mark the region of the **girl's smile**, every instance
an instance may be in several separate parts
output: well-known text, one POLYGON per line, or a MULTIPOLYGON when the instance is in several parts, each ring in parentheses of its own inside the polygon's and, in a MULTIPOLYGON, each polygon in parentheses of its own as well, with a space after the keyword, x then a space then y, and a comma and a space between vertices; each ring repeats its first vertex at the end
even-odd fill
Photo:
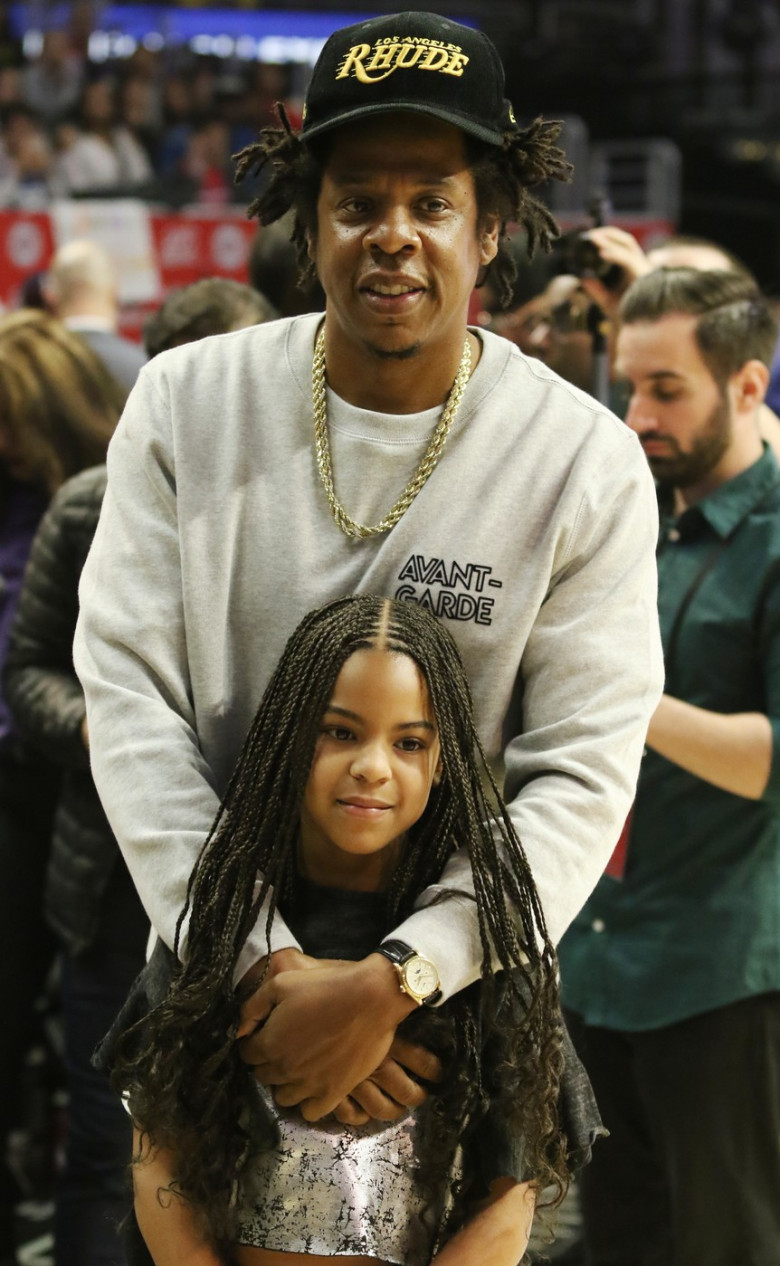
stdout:
POLYGON ((368 890, 385 887, 400 856, 404 835, 423 813, 439 767, 439 741, 426 684, 414 660, 396 652, 368 649, 356 652, 343 664, 324 715, 301 811, 301 869, 307 877, 330 886, 368 890))
POLYGON ((364 800, 357 798, 339 800, 338 803, 343 806, 346 810, 358 816, 363 816, 369 819, 376 817, 393 807, 385 803, 369 800, 364 800))

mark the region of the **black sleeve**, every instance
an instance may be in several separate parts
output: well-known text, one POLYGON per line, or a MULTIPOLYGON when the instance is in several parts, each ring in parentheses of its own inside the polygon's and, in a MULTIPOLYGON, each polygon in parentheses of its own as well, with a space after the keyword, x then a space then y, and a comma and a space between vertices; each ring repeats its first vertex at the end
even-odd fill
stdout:
POLYGON ((86 712, 83 693, 72 663, 72 645, 78 613, 78 581, 86 552, 85 535, 90 541, 99 513, 100 498, 85 497, 83 489, 84 476, 78 476, 79 484, 70 481, 57 494, 43 519, 34 540, 12 629, 3 675, 3 690, 21 736, 57 765, 73 769, 89 769, 89 754, 82 740, 81 727, 86 712))
MULTIPOLYGON (((589 1078, 575 1050, 564 1021, 561 1015, 563 1055, 564 1060, 558 1109, 560 1127, 565 1137, 570 1167, 576 1172, 590 1162, 593 1143, 607 1133, 603 1126, 589 1078)), ((533 1178, 525 1163, 524 1139, 510 1129, 495 1092, 495 1085, 490 1107, 484 1118, 475 1127, 472 1144, 478 1178, 476 1199, 487 1195, 493 1181, 502 1177, 514 1178, 519 1183, 533 1178)), ((495 1043, 489 1042, 485 1054, 486 1078, 495 1078, 496 1056, 495 1043)))
MULTIPOLYGON (((173 953, 162 940, 158 939, 151 956, 131 986, 128 996, 111 1027, 93 1054, 92 1065, 100 1071, 110 1073, 116 1056, 118 1045, 131 1028, 144 1019, 153 1008, 161 1003, 167 992, 177 966, 177 961, 173 953)), ((139 1030, 135 1039, 139 1043, 143 1041, 143 1031, 139 1030)))

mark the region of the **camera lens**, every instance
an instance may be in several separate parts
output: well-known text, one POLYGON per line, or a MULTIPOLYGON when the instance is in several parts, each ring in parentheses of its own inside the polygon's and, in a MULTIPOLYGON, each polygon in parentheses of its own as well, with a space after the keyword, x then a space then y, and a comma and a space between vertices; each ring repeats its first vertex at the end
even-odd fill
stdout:
POLYGON ((624 272, 619 266, 603 259, 595 243, 587 237, 581 235, 573 242, 572 259, 572 271, 578 276, 593 277, 597 279, 610 291, 620 290, 624 284, 624 272))

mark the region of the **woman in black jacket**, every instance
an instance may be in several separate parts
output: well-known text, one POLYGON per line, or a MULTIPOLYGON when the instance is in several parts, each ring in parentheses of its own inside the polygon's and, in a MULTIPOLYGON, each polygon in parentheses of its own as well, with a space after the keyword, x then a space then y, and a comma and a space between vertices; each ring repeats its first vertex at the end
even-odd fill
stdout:
MULTIPOLYGON (((89 347, 53 318, 39 311, 21 311, 0 319, 0 665, 4 664, 7 644, 33 536, 50 499, 69 476, 104 461, 106 449, 126 396, 89 347)), ((54 950, 41 916, 41 894, 50 841, 53 811, 59 794, 60 770, 38 748, 22 737, 4 697, 0 693, 0 1006, 0 1263, 13 1263, 13 1187, 5 1162, 5 1146, 18 1100, 18 1078, 32 1026, 34 1004, 54 950)))
MULTIPOLYGON (((104 465, 72 477, 54 497, 35 538, 7 654, 3 686, 20 733, 58 773, 60 781, 46 876, 39 879, 38 902, 43 888, 46 920, 60 942, 66 1070, 69 1104, 65 1169, 57 1194, 55 1214, 55 1259, 58 1266, 122 1266, 127 1258, 116 1227, 130 1208, 128 1169, 131 1153, 130 1121, 103 1074, 91 1068, 91 1053, 112 1023, 143 960, 149 925, 97 796, 90 773, 83 692, 73 669, 71 651, 78 611, 78 582, 96 527, 107 482, 104 465)), ((247 287, 215 277, 173 293, 153 319, 155 336, 176 344, 267 319, 269 306, 247 287)), ((141 1261, 149 1260, 142 1248, 133 1248, 141 1261)), ((151 356, 160 349, 146 345, 151 356)))
POLYGON ((104 1075, 91 1068, 90 1054, 113 1019, 143 961, 149 925, 98 798, 90 772, 83 693, 72 666, 71 650, 78 610, 77 584, 97 523, 106 483, 105 466, 86 470, 62 486, 44 516, 32 548, 6 658, 3 686, 20 734, 60 771, 61 779, 44 890, 45 918, 61 944, 61 984, 69 1106, 65 1169, 56 1195, 55 1247, 57 1266, 112 1266, 125 1260, 117 1227, 127 1209, 127 1165, 131 1143, 130 1121, 104 1075))

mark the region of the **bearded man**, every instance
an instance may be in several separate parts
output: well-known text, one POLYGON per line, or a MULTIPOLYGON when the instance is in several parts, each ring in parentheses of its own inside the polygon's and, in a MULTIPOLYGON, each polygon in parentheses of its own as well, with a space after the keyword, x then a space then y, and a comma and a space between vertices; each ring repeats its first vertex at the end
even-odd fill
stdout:
POLYGON ((663 512, 659 545, 659 602, 667 687, 649 728, 634 808, 617 855, 561 946, 564 990, 576 1043, 593 1083, 609 1135, 581 1179, 588 1266, 776 1266, 780 1261, 780 937, 780 471, 757 426, 776 340, 775 322, 751 278, 734 272, 659 269, 635 281, 622 301, 616 365, 632 390, 627 425, 638 435, 659 487, 663 512))

